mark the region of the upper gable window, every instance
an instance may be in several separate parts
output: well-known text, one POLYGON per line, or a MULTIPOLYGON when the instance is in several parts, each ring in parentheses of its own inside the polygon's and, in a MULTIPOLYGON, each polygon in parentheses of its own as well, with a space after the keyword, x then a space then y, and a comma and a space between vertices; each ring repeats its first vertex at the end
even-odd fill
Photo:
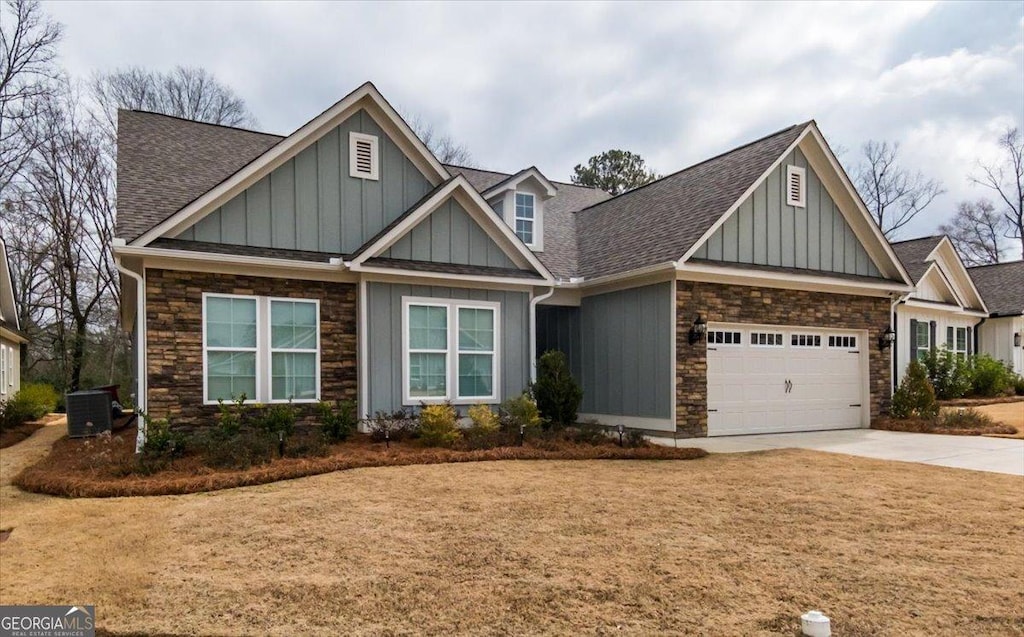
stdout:
POLYGON ((375 136, 350 131, 350 176, 363 179, 379 180, 379 139, 375 136))
POLYGON ((787 193, 787 205, 797 207, 806 207, 806 170, 800 167, 791 165, 787 167, 787 179, 786 183, 787 193))
POLYGON ((535 224, 535 198, 533 194, 516 192, 515 197, 515 231, 517 235, 522 241, 528 245, 534 244, 535 224))

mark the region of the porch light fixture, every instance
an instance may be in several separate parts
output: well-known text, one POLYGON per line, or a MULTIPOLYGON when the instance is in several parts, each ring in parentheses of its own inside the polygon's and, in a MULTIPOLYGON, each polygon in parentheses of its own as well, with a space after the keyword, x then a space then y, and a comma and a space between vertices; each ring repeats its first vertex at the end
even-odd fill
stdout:
POLYGON ((1022 342, 1022 335, 1019 331, 1014 334, 1014 347, 1020 347, 1022 342))
POLYGON ((886 350, 892 346, 896 339, 896 333, 891 327, 887 327, 879 337, 879 348, 882 350, 886 350))
POLYGON ((707 324, 700 314, 698 314, 689 332, 688 337, 689 344, 693 345, 697 343, 705 336, 707 329, 707 324))

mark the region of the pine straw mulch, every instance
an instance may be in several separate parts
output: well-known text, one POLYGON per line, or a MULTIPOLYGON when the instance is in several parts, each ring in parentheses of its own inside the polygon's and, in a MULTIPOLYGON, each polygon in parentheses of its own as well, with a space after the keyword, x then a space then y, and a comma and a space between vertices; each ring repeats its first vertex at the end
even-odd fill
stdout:
POLYGON ((562 440, 556 442, 527 440, 525 445, 472 451, 421 447, 414 441, 392 442, 389 447, 371 441, 368 435, 357 434, 345 442, 331 445, 323 457, 275 458, 267 463, 242 470, 205 467, 199 455, 188 455, 173 460, 163 469, 147 476, 135 471, 135 426, 114 435, 82 439, 61 438, 54 445, 48 456, 21 471, 13 480, 13 484, 26 491, 73 498, 88 497, 94 498, 132 496, 177 495, 256 485, 357 468, 510 460, 689 460, 706 456, 708 452, 698 448, 672 448, 648 444, 637 447, 619 447, 613 440, 600 444, 578 444, 562 440))
POLYGON ((12 428, 0 430, 0 449, 4 449, 12 446, 28 438, 34 433, 51 422, 57 419, 63 418, 63 414, 50 414, 38 420, 32 421, 28 421, 12 428))
POLYGON ((872 420, 871 429, 916 433, 922 433, 969 436, 994 435, 995 434, 1012 435, 1017 433, 1017 429, 1013 426, 998 422, 986 417, 977 419, 974 424, 966 424, 962 426, 952 426, 945 424, 943 419, 930 419, 915 417, 903 419, 885 417, 872 420))
POLYGON ((1024 405, 1024 396, 998 396, 994 397, 966 398, 942 400, 937 401, 941 407, 973 407, 998 404, 1020 402, 1024 405))

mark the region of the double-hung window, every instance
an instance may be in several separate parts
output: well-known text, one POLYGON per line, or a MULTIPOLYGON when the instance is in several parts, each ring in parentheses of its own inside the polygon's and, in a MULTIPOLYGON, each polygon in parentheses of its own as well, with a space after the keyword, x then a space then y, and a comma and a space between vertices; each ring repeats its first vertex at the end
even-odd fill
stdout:
POLYGON ((533 194, 516 192, 515 197, 515 217, 514 221, 516 234, 525 244, 530 245, 534 244, 535 217, 535 198, 533 194))
POLYGON ((499 304, 486 302, 406 298, 404 302, 404 350, 403 397, 405 404, 450 400, 455 402, 470 403, 498 400, 498 336, 499 304))
POLYGON ((917 321, 916 326, 915 343, 916 359, 920 361, 924 359, 929 353, 932 345, 931 340, 931 330, 930 323, 926 321, 917 321))
POLYGON ((946 347, 952 352, 956 353, 959 358, 967 358, 968 348, 967 342, 968 340, 968 327, 961 327, 947 326, 947 340, 946 347))
POLYGON ((204 342, 204 396, 207 403, 236 400, 244 394, 248 402, 316 401, 319 397, 319 303, 315 300, 291 299, 213 294, 205 294, 203 298, 204 342))

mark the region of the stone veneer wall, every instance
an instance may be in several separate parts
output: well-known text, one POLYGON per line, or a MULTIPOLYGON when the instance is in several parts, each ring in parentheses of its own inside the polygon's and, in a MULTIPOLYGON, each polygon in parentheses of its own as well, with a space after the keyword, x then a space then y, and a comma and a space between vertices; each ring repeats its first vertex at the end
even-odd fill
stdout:
POLYGON ((725 322, 812 326, 826 328, 868 330, 869 366, 870 413, 872 418, 887 410, 890 397, 891 375, 890 352, 880 350, 877 344, 881 333, 889 324, 890 301, 886 298, 685 281, 677 281, 677 361, 676 372, 677 432, 696 437, 707 435, 707 359, 706 342, 690 346, 687 335, 698 312, 709 322, 725 322))
MULTIPOLYGON (((357 291, 356 284, 146 269, 148 410, 154 418, 170 418, 172 425, 192 427, 212 424, 219 408, 215 405, 203 405, 202 295, 206 292, 320 300, 321 376, 321 398, 325 400, 357 399, 357 320, 356 307, 357 291)), ((300 420, 311 420, 314 405, 299 404, 300 420)))

